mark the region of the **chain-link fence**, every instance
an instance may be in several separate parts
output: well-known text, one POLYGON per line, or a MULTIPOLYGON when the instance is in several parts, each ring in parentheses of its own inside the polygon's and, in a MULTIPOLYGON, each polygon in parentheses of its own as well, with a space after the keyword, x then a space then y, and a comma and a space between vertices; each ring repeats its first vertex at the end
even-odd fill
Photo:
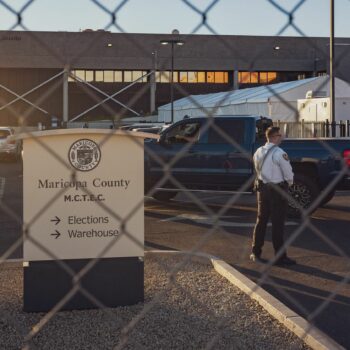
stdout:
MULTIPOLYGON (((229 256, 231 250, 238 249, 230 263, 256 281, 256 290, 264 286, 310 322, 302 336, 306 342, 313 327, 333 323, 326 331, 346 346, 350 346, 345 330, 340 336, 336 330, 344 327, 347 315, 337 320, 328 315, 334 305, 349 309, 349 251, 342 238, 332 233, 332 225, 345 225, 348 196, 344 194, 343 214, 336 214, 323 225, 313 219, 311 214, 330 201, 345 178, 349 178, 350 142, 348 138, 324 139, 339 125, 336 135, 349 137, 349 122, 334 124, 299 124, 274 121, 288 137, 312 137, 312 143, 293 140, 284 144, 291 158, 295 179, 288 192, 279 187, 275 189, 288 203, 292 219, 287 219, 284 247, 273 256, 264 264, 258 268, 249 262, 250 238, 255 218, 255 204, 250 195, 255 178, 253 151, 265 142, 263 136, 268 123, 265 119, 242 117, 221 121, 216 112, 228 101, 231 91, 224 92, 216 108, 205 109, 181 81, 181 77, 168 68, 145 70, 139 66, 135 57, 128 57, 136 65, 119 91, 106 90, 99 82, 115 81, 123 67, 97 67, 103 76, 99 78, 93 67, 78 69, 76 62, 83 62, 90 49, 109 32, 128 33, 118 22, 119 15, 131 5, 131 0, 117 1, 112 10, 101 1, 87 1, 106 14, 106 26, 68 55, 48 44, 46 34, 32 31, 26 25, 26 13, 35 9, 36 0, 31 0, 16 9, 11 2, 0 1, 1 12, 14 18, 13 26, 6 29, 3 42, 20 43, 18 32, 8 32, 22 29, 46 54, 34 85, 28 84, 24 70, 17 74, 18 90, 9 87, 11 69, 6 70, 0 83, 0 112, 7 112, 2 122, 13 123, 33 149, 40 150, 41 158, 24 156, 24 165, 36 168, 49 163, 45 171, 47 178, 59 174, 50 198, 39 204, 31 196, 30 179, 23 173, 26 200, 33 203, 29 220, 23 222, 20 203, 22 178, 20 164, 1 163, 0 190, 3 244, 7 244, 1 255, 1 334, 10 338, 0 340, 0 348, 146 348, 260 348, 251 338, 268 339, 263 348, 306 348, 286 333, 276 334, 276 324, 266 330, 270 335, 259 334, 257 328, 270 322, 262 314, 261 318, 236 300, 244 298, 198 262, 199 256, 207 254, 229 256), (87 129, 83 135, 99 135, 94 142, 102 152, 118 137, 126 138, 128 146, 111 152, 128 164, 136 162, 130 149, 144 150, 145 161, 135 179, 141 179, 143 165, 145 173, 145 196, 135 196, 131 205, 126 205, 128 198, 120 195, 120 207, 111 207, 98 200, 93 200, 94 210, 76 217, 90 216, 91 220, 107 217, 118 224, 118 233, 99 247, 98 253, 81 266, 73 267, 72 259, 63 259, 37 235, 38 223, 45 216, 52 216, 52 209, 68 206, 72 189, 82 198, 96 198, 95 188, 83 185, 85 173, 73 166, 74 162, 35 130, 41 129, 66 127, 75 122, 87 129), (145 256, 145 302, 123 308, 109 308, 93 293, 94 287, 84 284, 84 279, 112 254, 125 239, 138 251, 173 248, 187 252, 171 260, 145 256), (55 271, 62 271, 69 289, 48 312, 26 315, 17 309, 22 307, 21 292, 22 270, 6 261, 22 251, 23 244, 55 264, 55 271), (176 125, 158 126, 153 100, 148 118, 160 135, 143 139, 125 128, 125 117, 144 117, 144 113, 135 107, 150 89, 157 96, 154 82, 163 80, 171 84, 166 104, 176 96, 187 96, 202 112, 203 118, 185 118, 176 125), (276 263, 283 254, 284 249, 293 250, 303 262, 287 272, 276 270, 276 263), (88 314, 59 312, 79 294, 84 297, 90 307, 99 309, 88 314), (130 224, 146 208, 145 246, 143 239, 138 239, 130 224), (89 107, 72 112, 72 102, 80 106, 78 91, 88 97, 89 107), (322 264, 317 270, 307 251, 323 251, 322 264), (46 59, 64 68, 58 71, 44 68, 46 59), (196 137, 188 138, 187 132, 191 126, 197 127, 196 137), (107 121, 95 121, 95 113, 110 116, 107 121), (101 135, 91 129, 94 124, 106 129, 101 135), (306 235, 311 235, 319 243, 314 248, 306 235), (70 80, 76 84, 67 102, 70 80), (243 232, 240 240, 232 237, 241 235, 231 228, 236 226, 243 232), (314 277, 311 287, 302 275, 314 277), (184 235, 182 230, 197 231, 201 233, 184 235), (312 293, 318 295, 318 302, 310 301, 312 293), (58 92, 60 96, 55 103, 50 98, 58 92), (177 219, 184 227, 173 229, 177 219), (286 273, 290 283, 281 283, 286 273), (209 196, 221 196, 219 203, 209 196), (8 231, 13 232, 13 237, 5 237, 8 231), (246 207, 246 214, 236 211, 246 207), (60 335, 55 327, 64 328, 60 335), (284 336, 284 342, 275 341, 284 336), (57 109, 63 114, 56 117, 57 109)), ((210 22, 210 13, 221 4, 219 0, 213 1, 204 9, 189 1, 181 0, 183 10, 193 14, 194 26, 191 35, 205 27, 233 56, 248 60, 252 70, 266 54, 266 47, 254 51, 251 57, 243 57, 210 22)), ((281 3, 270 0, 271 9, 285 18, 285 24, 273 34, 282 35, 290 27, 307 40, 310 50, 317 53, 319 48, 296 23, 295 18, 307 0, 297 2, 291 11, 287 11, 281 3)), ((87 164, 98 159, 97 150, 86 148, 69 153, 87 164)), ((149 56, 149 52, 132 36, 125 35, 122 39, 127 48, 149 56)), ((54 242, 71 233, 57 230, 54 222, 49 235, 54 242)), ((333 66, 344 64, 350 51, 344 49, 333 66)), ((185 34, 178 39, 166 42, 173 48, 187 38, 185 34)), ((297 114, 295 107, 281 96, 274 96, 297 114)), ((21 143, 12 139, 8 147, 20 152, 21 143)), ((173 68, 173 54, 164 58, 164 66, 173 68)), ((114 185, 126 186, 122 179, 112 179, 114 185)), ((6 52, 0 52, 0 62, 6 62, 6 52)), ((81 258, 81 251, 76 251, 76 259, 81 258)), ((138 261, 143 263, 143 254, 139 254, 138 261)), ((139 132, 145 129, 138 124, 139 132)), ((274 89, 266 85, 272 94, 274 89)))

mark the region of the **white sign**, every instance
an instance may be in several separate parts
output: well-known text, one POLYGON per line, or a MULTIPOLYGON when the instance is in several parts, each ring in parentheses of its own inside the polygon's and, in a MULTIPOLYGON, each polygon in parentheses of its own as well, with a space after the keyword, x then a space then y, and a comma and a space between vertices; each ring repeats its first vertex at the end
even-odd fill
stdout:
POLYGON ((24 138, 24 152, 23 156, 24 172, 24 225, 28 227, 28 232, 24 236, 24 260, 31 261, 61 259, 80 259, 102 257, 128 257, 144 255, 144 208, 143 204, 144 188, 144 173, 143 136, 109 135, 106 130, 79 129, 70 129, 36 133, 37 138, 24 138))

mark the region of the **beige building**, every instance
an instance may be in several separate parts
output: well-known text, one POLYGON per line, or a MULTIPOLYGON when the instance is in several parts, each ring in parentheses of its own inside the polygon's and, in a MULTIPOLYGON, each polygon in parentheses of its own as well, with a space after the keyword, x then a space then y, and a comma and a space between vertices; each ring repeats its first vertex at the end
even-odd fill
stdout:
MULTIPOLYGON (((42 32, 0 31, 0 125, 17 125, 23 122, 29 125, 35 125, 39 122, 50 125, 53 116, 64 122, 72 120, 82 121, 101 119, 115 119, 126 116, 133 117, 149 115, 156 112, 158 106, 188 95, 212 93, 278 82, 290 81, 325 74, 328 70, 328 38, 191 35, 129 34, 100 31, 66 32, 42 32)), ((347 81, 350 81, 350 69, 345 63, 347 45, 338 45, 336 49, 337 62, 335 75, 347 81)), ((350 43, 349 39, 336 38, 336 43, 350 43)))

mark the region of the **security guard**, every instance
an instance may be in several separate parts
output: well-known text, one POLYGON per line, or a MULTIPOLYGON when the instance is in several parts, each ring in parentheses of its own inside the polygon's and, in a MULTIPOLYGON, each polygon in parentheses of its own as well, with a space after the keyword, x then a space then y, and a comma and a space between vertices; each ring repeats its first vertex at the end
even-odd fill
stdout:
POLYGON ((253 234, 252 251, 249 259, 255 262, 267 262, 261 256, 268 221, 271 217, 272 229, 272 241, 274 249, 276 255, 282 249, 282 254, 275 263, 278 265, 294 265, 296 261, 288 257, 285 250, 283 237, 284 235, 284 225, 287 208, 287 201, 282 191, 288 192, 288 186, 292 185, 294 176, 290 162, 287 154, 278 146, 282 140, 282 136, 280 132, 280 128, 271 126, 266 131, 267 144, 257 149, 253 157, 255 167, 257 175, 257 196, 258 208, 257 219, 253 234))

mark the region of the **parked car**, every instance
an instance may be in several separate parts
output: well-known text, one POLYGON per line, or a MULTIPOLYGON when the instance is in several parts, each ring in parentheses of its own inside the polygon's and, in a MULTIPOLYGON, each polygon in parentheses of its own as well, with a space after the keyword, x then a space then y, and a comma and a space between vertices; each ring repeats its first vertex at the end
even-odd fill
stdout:
MULTIPOLYGON (((145 144, 145 187, 146 193, 155 186, 162 190, 153 192, 153 197, 160 200, 169 200, 174 197, 180 188, 169 179, 162 181, 165 177, 164 167, 159 160, 166 164, 170 164, 170 173, 180 185, 189 190, 230 191, 241 191, 245 185, 245 191, 252 190, 254 174, 252 156, 257 148, 265 142, 264 130, 273 123, 270 119, 257 116, 221 116, 212 118, 202 117, 185 119, 173 124, 161 133, 159 140, 151 140, 145 144)), ((281 146, 289 155, 295 176, 294 184, 289 191, 292 199, 289 203, 289 212, 294 215, 300 214, 300 207, 305 208, 309 207, 322 192, 322 200, 318 200, 321 205, 331 200, 337 188, 348 188, 350 182, 349 169, 343 170, 345 163, 350 169, 350 139, 325 138, 321 140, 315 139, 285 139, 281 146), (333 186, 329 185, 339 174, 339 178, 333 186)))
POLYGON ((3 159, 9 159, 14 161, 18 161, 21 157, 22 145, 20 140, 17 140, 9 139, 9 137, 14 135, 14 129, 10 127, 0 127, 0 158, 3 159))

